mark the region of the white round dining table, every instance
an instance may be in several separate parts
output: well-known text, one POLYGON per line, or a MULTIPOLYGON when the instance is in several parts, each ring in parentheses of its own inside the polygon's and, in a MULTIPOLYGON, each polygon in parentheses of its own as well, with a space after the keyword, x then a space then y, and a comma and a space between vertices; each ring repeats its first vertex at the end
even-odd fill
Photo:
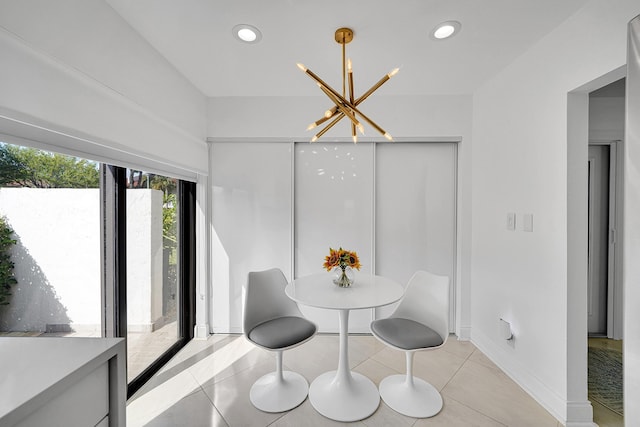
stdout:
POLYGON ((376 385, 366 376, 350 370, 348 356, 348 323, 350 310, 361 309, 368 309, 395 303, 403 297, 404 289, 400 284, 386 277, 368 274, 356 274, 354 283, 350 287, 342 288, 332 283, 333 273, 320 273, 297 278, 285 287, 285 294, 297 303, 308 306, 339 311, 339 330, 340 348, 337 370, 323 373, 313 381, 309 389, 309 398, 312 405, 323 416, 337 421, 350 422, 361 420, 373 414, 379 406, 380 396, 376 385))

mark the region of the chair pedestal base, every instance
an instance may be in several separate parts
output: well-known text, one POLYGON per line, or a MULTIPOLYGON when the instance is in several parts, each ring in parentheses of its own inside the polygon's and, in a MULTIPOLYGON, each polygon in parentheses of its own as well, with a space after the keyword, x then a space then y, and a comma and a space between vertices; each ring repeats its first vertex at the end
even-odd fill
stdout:
POLYGON ((309 399, 313 407, 322 415, 330 419, 343 422, 354 422, 368 417, 376 411, 379 405, 380 397, 375 384, 369 379, 361 374, 344 370, 326 372, 315 379, 310 386, 309 399))
POLYGON ((415 418, 426 418, 431 417, 439 413, 443 406, 443 401, 441 395, 435 387, 420 378, 413 377, 413 387, 406 383, 406 375, 393 375, 382 380, 379 387, 380 395, 384 402, 393 410, 404 415, 415 418))
POLYGON ((270 373, 263 376, 254 383, 250 390, 249 398, 251 402, 256 408, 266 412, 275 413, 288 411, 300 405, 306 399, 309 387, 306 379, 301 375, 297 373, 289 371, 283 371, 283 375, 284 381, 279 381, 277 372, 270 373))

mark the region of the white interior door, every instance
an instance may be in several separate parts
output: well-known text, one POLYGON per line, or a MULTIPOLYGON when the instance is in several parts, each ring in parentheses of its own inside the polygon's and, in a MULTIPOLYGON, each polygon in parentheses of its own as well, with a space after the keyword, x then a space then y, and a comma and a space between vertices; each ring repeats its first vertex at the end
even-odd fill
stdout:
POLYGON ((242 332, 242 319, 244 295, 248 272, 280 267, 287 278, 291 280, 292 178, 291 144, 263 142, 221 142, 213 144, 211 152, 212 160, 211 174, 212 188, 212 251, 213 263, 212 272, 213 288, 212 296, 213 332, 242 332))
POLYGON ((589 226, 588 253, 588 332, 591 335, 607 335, 608 283, 609 279, 609 258, 608 254, 609 238, 609 145, 589 145, 589 177, 588 192, 589 196, 588 215, 589 226))
MULTIPOLYGON (((396 280, 405 285, 416 271, 423 270, 450 277, 451 283, 450 330, 455 331, 455 270, 456 246, 456 145, 452 143, 395 143, 378 145, 376 155, 376 252, 375 257, 376 273, 396 280)), ((386 317, 396 305, 377 309, 377 317, 386 317)))
MULTIPOLYGON (((373 214, 374 210, 373 185, 373 162, 375 145, 371 143, 320 143, 299 143, 295 144, 295 276, 298 277, 323 271, 322 265, 330 247, 356 251, 362 264, 361 273, 373 273, 373 214)), ((321 332, 338 332, 338 312, 304 307, 300 307, 304 314, 317 324, 321 332)), ((359 310, 350 312, 349 332, 368 332, 372 316, 371 310, 359 310)))

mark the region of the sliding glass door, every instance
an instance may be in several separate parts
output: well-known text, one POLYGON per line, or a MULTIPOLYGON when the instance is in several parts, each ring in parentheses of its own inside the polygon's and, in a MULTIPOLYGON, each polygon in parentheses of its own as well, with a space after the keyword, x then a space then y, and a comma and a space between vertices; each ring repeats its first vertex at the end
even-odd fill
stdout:
POLYGON ((126 207, 127 323, 128 380, 134 379, 162 354, 180 339, 177 322, 180 309, 178 289, 178 268, 180 261, 178 251, 178 232, 179 210, 178 179, 137 170, 127 169, 126 207))
POLYGON ((195 184, 173 177, 101 163, 86 159, 0 142, 0 335, 21 336, 52 336, 127 337, 127 348, 129 391, 130 395, 193 336, 195 273, 195 184))
POLYGON ((114 294, 119 302, 119 309, 113 311, 113 319, 105 323, 115 325, 113 335, 127 337, 127 373, 130 396, 141 386, 193 336, 194 319, 195 259, 195 184, 177 178, 139 170, 113 167, 105 176, 105 181, 110 181, 114 190, 106 192, 105 207, 112 206, 114 225, 111 229, 112 236, 104 239, 116 245, 105 257, 106 271, 113 271, 114 294))

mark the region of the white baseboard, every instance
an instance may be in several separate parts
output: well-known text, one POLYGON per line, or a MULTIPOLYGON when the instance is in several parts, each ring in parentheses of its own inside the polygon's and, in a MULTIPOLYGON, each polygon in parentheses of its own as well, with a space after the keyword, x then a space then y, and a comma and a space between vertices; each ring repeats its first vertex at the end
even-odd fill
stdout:
POLYGON ((459 342, 460 341, 470 341, 471 339, 471 327, 460 327, 460 328, 457 334, 459 342))
POLYGON ((593 422, 593 408, 590 402, 586 401, 587 402, 567 402, 567 417, 566 427, 597 427, 597 424, 593 422))
POLYGON ((223 326, 214 326, 213 329, 213 333, 216 334, 242 334, 243 332, 242 328, 243 327, 239 326, 221 325, 223 326))
POLYGON ((208 324, 199 324, 194 326, 194 339, 199 340, 206 340, 209 336, 209 328, 208 324))
POLYGON ((567 426, 573 426, 578 427, 578 424, 567 424, 566 418, 568 406, 567 401, 550 389, 534 375, 523 366, 516 361, 504 350, 495 345, 487 336, 475 329, 474 328, 471 338, 471 342, 501 369, 506 374, 557 419, 567 426))

